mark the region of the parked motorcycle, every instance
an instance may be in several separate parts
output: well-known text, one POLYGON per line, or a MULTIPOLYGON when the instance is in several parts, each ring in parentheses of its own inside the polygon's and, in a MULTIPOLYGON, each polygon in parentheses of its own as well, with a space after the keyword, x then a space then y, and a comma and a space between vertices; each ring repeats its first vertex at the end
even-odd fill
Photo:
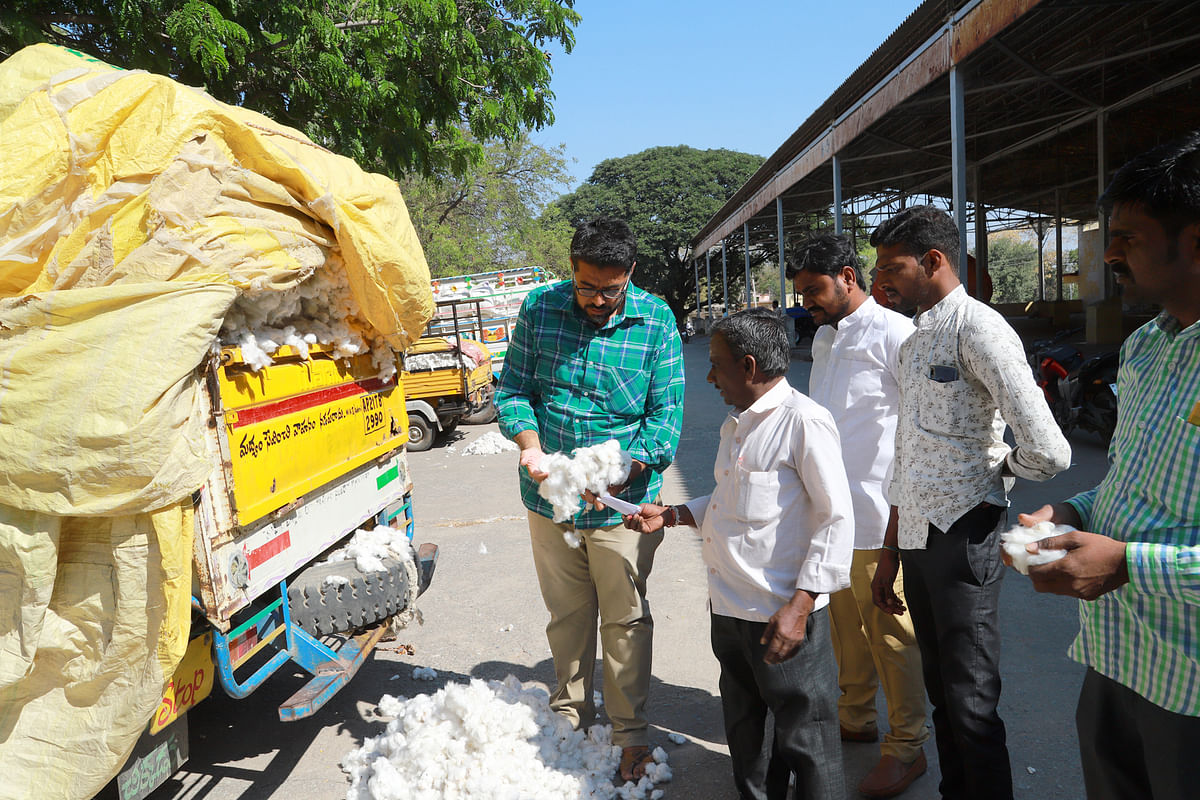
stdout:
POLYGON ((1059 333, 1052 338, 1035 342, 1030 346, 1029 361, 1038 384, 1043 391, 1056 421, 1066 435, 1077 427, 1096 433, 1107 443, 1116 428, 1117 414, 1116 387, 1119 353, 1107 352, 1086 358, 1068 340, 1082 331, 1078 328, 1059 333))

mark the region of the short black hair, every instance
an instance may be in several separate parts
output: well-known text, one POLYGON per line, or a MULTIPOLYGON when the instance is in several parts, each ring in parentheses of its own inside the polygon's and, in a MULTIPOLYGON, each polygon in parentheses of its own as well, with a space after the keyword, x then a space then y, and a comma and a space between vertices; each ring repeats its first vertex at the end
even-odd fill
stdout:
POLYGON ((598 267, 620 267, 627 273, 635 266, 637 252, 637 244, 635 236, 626 222, 615 218, 601 217, 581 223, 576 229, 571 241, 570 256, 573 268, 581 260, 598 267))
POLYGON ((754 357, 759 370, 767 377, 772 378, 787 374, 790 363, 790 339, 781 319, 776 312, 762 308, 750 308, 733 314, 714 324, 713 333, 722 335, 736 360, 750 354, 754 357))
POLYGON ((931 205, 920 205, 905 209, 879 225, 869 238, 872 247, 900 246, 905 254, 919 259, 931 250, 936 249, 944 254, 952 266, 958 267, 960 240, 958 228, 951 217, 943 210, 931 205))
POLYGON ((786 277, 790 279, 802 271, 808 271, 814 274, 836 277, 846 265, 853 268, 857 284, 862 290, 866 291, 866 285, 860 262, 849 235, 825 231, 810 234, 792 248, 792 255, 786 261, 786 277))
POLYGON ((1200 220, 1200 131, 1193 131, 1182 137, 1139 154, 1127 162, 1117 171, 1100 199, 1100 208, 1108 215, 1116 205, 1134 205, 1159 222, 1175 247, 1175 240, 1183 228, 1200 220))

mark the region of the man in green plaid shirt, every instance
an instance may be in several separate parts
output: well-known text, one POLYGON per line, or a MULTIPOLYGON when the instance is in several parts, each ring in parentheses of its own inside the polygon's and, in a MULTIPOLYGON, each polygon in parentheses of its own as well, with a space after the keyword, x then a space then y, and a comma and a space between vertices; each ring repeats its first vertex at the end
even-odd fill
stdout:
POLYGON ((635 504, 657 500, 663 472, 673 459, 682 423, 684 380, 681 341, 669 306, 630 283, 636 258, 636 239, 624 221, 600 218, 580 226, 571 243, 572 279, 529 294, 520 310, 496 394, 501 432, 520 446, 519 476, 523 501, 527 507, 533 555, 542 595, 551 617, 547 632, 558 681, 550 705, 581 729, 591 724, 596 714, 592 691, 597 620, 599 616, 605 708, 613 724, 613 744, 623 747, 620 771, 624 780, 639 779, 651 761, 644 710, 650 682, 653 620, 646 599, 646 581, 663 534, 644 535, 624 529, 621 515, 598 504, 562 524, 552 522, 552 506, 538 494, 538 483, 547 476, 538 466, 544 452, 566 452, 616 439, 634 460, 627 483, 609 488, 609 493, 635 504), (564 536, 582 538, 574 547, 564 536))
POLYGON ((1081 630, 1069 653, 1088 667, 1076 714, 1088 800, 1194 798, 1200 796, 1200 544, 1200 131, 1181 140, 1137 156, 1117 172, 1100 202, 1110 217, 1110 241, 1105 257, 1127 298, 1162 305, 1162 313, 1130 336, 1122 347, 1118 384, 1118 423, 1109 451, 1110 469, 1095 489, 1019 518, 1027 526, 1046 519, 1080 529, 1026 547, 1030 550, 1066 549, 1065 557, 1029 570, 1037 590, 1080 597, 1081 630))

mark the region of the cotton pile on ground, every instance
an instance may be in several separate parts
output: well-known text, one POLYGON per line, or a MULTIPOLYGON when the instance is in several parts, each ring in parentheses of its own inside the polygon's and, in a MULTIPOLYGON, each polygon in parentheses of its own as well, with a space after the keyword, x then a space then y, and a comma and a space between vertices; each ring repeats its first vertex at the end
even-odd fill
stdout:
POLYGON ((1028 574, 1029 567, 1052 562, 1066 556, 1066 550, 1043 550, 1036 554, 1029 554, 1025 548, 1026 544, 1074 530, 1070 525, 1056 525, 1048 521, 1038 523, 1032 527, 1016 526, 1001 534, 1002 547, 1012 560, 1014 568, 1023 574, 1028 574))
POLYGON ((581 496, 586 489, 598 494, 606 491, 610 485, 623 483, 629 475, 631 460, 629 453, 623 450, 617 440, 611 439, 602 444, 576 449, 572 458, 563 453, 551 453, 542 458, 538 467, 549 475, 539 486, 538 491, 540 496, 550 502, 554 510, 553 520, 559 523, 571 518, 582 509, 581 496))
POLYGON ((307 359, 310 346, 318 343, 332 348, 335 360, 370 352, 380 379, 389 380, 396 372, 396 354, 381 340, 376 340, 367 324, 361 320, 358 305, 351 294, 340 259, 331 253, 325 262, 306 279, 294 287, 280 291, 268 286, 252 286, 241 294, 225 317, 220 334, 221 344, 240 346, 244 361, 256 371, 272 364, 272 358, 282 345, 294 346, 303 357, 307 359))
POLYGON ((497 454, 508 451, 517 451, 518 447, 515 443, 505 438, 497 432, 489 431, 476 439, 463 448, 461 455, 497 454))
POLYGON ((347 800, 575 800, 582 798, 634 800, 657 800, 664 793, 654 785, 671 779, 665 751, 655 748, 655 761, 641 781, 614 787, 612 779, 620 761, 620 748, 611 745, 611 727, 596 725, 586 733, 573 730, 569 722, 549 709, 547 692, 523 686, 510 675, 503 682, 474 680, 467 684, 453 683, 433 694, 406 699, 385 695, 377 706, 380 714, 391 718, 384 731, 344 757, 341 768, 352 778, 347 800))

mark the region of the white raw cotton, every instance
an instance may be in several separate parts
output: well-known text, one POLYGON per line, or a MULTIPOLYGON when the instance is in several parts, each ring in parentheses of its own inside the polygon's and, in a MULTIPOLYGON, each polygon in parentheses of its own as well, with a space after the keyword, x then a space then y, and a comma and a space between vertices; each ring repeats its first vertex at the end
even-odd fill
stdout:
POLYGON ((346 546, 333 552, 328 556, 327 561, 353 560, 358 570, 362 572, 383 572, 387 569, 382 560, 386 558, 404 560, 412 558, 411 545, 405 532, 384 525, 380 525, 371 530, 361 529, 355 532, 346 546))
POLYGON ((471 455, 494 454, 517 451, 518 447, 515 443, 505 438, 497 432, 491 431, 482 435, 464 447, 460 455, 464 456, 471 455))
POLYGON ((319 343, 332 348, 334 359, 343 359, 369 352, 380 379, 388 380, 396 373, 396 353, 381 340, 377 339, 368 325, 362 321, 359 308, 350 291, 347 279, 339 257, 331 252, 324 263, 298 284, 288 289, 276 290, 257 281, 250 283, 227 312, 220 334, 221 344, 240 346, 243 360, 255 371, 271 365, 275 354, 284 345, 294 346, 302 358, 308 358, 310 347, 319 343))
POLYGON ((325 577, 322 583, 322 587, 337 587, 349 585, 351 581, 346 576, 340 575, 330 575, 325 577))
POLYGON ((576 449, 572 458, 563 453, 551 453, 542 458, 538 468, 549 475, 538 487, 539 496, 551 503, 554 513, 553 522, 562 522, 575 516, 582 509, 581 496, 586 489, 598 495, 606 491, 609 486, 623 483, 628 477, 631 465, 631 455, 623 450, 617 440, 611 439, 601 444, 576 449))
POLYGON ((1072 526, 1055 524, 1048 521, 1042 521, 1032 527, 1016 526, 1001 534, 1002 547, 1012 560, 1012 565, 1022 574, 1028 575, 1029 567, 1053 562, 1065 556, 1067 551, 1059 549, 1043 550, 1035 554, 1028 553, 1025 548, 1026 544, 1075 530, 1072 526))
POLYGON ((548 694, 540 688, 526 688, 511 674, 503 681, 471 680, 469 684, 452 683, 433 694, 406 699, 384 695, 378 706, 379 715, 393 717, 383 732, 344 756, 341 765, 352 781, 346 800, 576 800, 580 798, 642 800, 663 796, 654 785, 671 779, 666 753, 657 747, 653 754, 655 761, 641 780, 614 787, 612 779, 620 759, 620 749, 611 743, 611 726, 594 725, 587 732, 574 730, 566 719, 550 710, 548 694))
POLYGON ((438 678, 438 674, 436 670, 432 668, 418 666, 413 669, 412 679, 418 681, 433 681, 438 678))

